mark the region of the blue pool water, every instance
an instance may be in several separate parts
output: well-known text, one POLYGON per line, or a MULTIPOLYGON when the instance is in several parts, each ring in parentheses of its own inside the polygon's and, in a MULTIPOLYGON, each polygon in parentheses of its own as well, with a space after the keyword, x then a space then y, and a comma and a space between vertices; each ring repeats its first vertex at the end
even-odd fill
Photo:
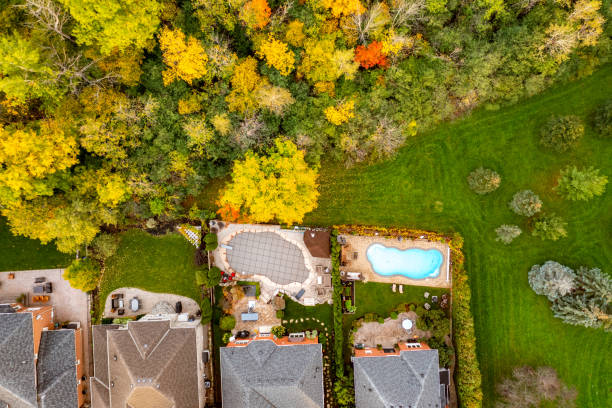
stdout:
POLYGON ((443 255, 438 249, 425 250, 414 248, 403 250, 385 246, 381 244, 372 244, 367 248, 366 255, 368 260, 376 273, 383 276, 402 275, 408 278, 415 279, 436 278, 439 274, 443 259, 443 255))

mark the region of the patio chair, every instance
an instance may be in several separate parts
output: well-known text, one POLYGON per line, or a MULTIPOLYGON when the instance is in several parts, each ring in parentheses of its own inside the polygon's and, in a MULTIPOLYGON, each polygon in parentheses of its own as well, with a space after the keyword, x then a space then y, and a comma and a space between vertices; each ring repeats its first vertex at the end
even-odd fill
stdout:
POLYGON ((392 290, 395 294, 396 290, 396 286, 395 282, 392 286, 392 290))
POLYGON ((117 315, 121 315, 120 316, 125 314, 125 311, 122 307, 121 309, 118 309, 117 313, 119 314, 117 315))
POLYGON ((399 293, 403 293, 403 285, 399 285, 399 293))
POLYGON ((46 278, 44 277, 37 277, 34 282, 37 283, 41 283, 45 282, 46 278))

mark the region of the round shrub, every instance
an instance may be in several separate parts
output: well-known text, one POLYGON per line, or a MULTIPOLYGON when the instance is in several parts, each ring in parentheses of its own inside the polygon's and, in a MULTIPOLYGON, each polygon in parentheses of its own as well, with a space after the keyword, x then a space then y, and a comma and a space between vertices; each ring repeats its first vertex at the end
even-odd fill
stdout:
POLYGON ((541 211, 542 206, 542 202, 537 194, 530 190, 523 190, 516 193, 513 197, 509 204, 510 208, 517 214, 528 217, 530 217, 537 213, 541 211))
POLYGON ((501 178, 499 174, 493 170, 480 167, 471 172, 466 179, 471 190, 478 194, 486 194, 495 191, 499 186, 501 182, 501 178))
POLYGON ((393 311, 390 314, 390 318, 395 320, 396 318, 397 320, 398 316, 397 312, 393 311))
POLYGON ((280 326, 276 326, 272 327, 271 332, 276 338, 280 338, 285 336, 286 332, 286 328, 284 326, 278 325, 280 326))
POLYGON ((584 125, 579 117, 570 115, 571 116, 555 116, 551 117, 541 130, 540 144, 546 148, 558 152, 564 152, 575 146, 582 137, 584 133, 584 125))
POLYGON ((276 312, 276 316, 278 319, 282 319, 284 316, 284 311, 282 310, 277 310, 276 312))
POLYGON ((220 323, 219 325, 222 330, 226 331, 230 331, 234 328, 236 324, 236 320, 234 316, 230 315, 226 315, 221 318, 220 323))
POLYGON ((528 280, 529 284, 536 294, 547 296, 550 301, 554 301, 558 298, 567 295, 576 287, 575 280, 576 276, 573 270, 566 266, 554 261, 548 261, 542 265, 533 265, 528 274, 528 280))
POLYGON ((229 332, 227 332, 223 334, 222 340, 223 344, 227 344, 232 336, 233 335, 229 332))
POLYGON ((384 324, 384 319, 383 317, 379 317, 378 319, 378 323, 383 324, 384 324))
POLYGON ((71 287, 87 292, 96 288, 100 277, 100 266, 98 262, 93 261, 89 258, 85 258, 81 259, 78 259, 72 262, 70 266, 66 269, 62 277, 70 282, 71 287))
POLYGON ((548 215, 544 214, 534 220, 532 230, 532 235, 544 239, 549 239, 555 241, 568 235, 566 229, 567 223, 562 218, 553 214, 548 215))
POLYGON ((598 108, 595 112, 593 119, 593 125, 598 136, 605 138, 612 138, 612 100, 608 100, 608 101, 598 108))
POLYGON ((105 233, 101 233, 100 235, 96 236, 91 244, 95 254, 95 257, 100 260, 103 260, 112 256, 116 253, 118 246, 118 241, 115 235, 105 233))
POLYGON ((507 225, 505 224, 495 229, 497 236, 496 241, 499 241, 507 245, 509 244, 517 237, 522 233, 521 229, 516 225, 507 225))
POLYGON ((201 313, 201 323, 203 324, 207 324, 212 320, 213 310, 209 298, 204 298, 206 299, 203 299, 200 305, 201 313))

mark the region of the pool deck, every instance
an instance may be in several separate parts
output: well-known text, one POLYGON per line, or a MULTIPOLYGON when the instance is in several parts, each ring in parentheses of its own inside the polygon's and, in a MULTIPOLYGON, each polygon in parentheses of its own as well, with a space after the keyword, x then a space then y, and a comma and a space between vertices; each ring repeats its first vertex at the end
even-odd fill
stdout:
POLYGON ((451 288, 451 279, 449 267, 450 258, 450 251, 447 244, 439 242, 432 242, 425 240, 410 240, 404 239, 401 241, 395 238, 347 235, 341 235, 345 238, 347 245, 342 247, 343 259, 346 265, 341 265, 340 270, 346 272, 354 272, 361 273, 363 282, 371 282, 394 283, 403 285, 437 287, 451 288), (400 275, 384 276, 375 273, 366 255, 367 248, 371 245, 376 243, 382 244, 387 247, 392 247, 404 250, 404 249, 417 248, 425 250, 436 249, 442 253, 444 259, 440 268, 440 273, 436 278, 412 279, 400 275), (354 254, 357 253, 356 260, 354 254))

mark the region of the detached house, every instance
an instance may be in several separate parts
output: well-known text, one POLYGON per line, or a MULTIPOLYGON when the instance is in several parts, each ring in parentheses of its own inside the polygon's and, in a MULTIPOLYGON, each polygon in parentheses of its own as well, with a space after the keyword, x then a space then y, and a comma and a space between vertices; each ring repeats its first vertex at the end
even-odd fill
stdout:
POLYGON ((67 328, 54 330, 54 312, 52 306, 26 307, 20 304, 2 304, 0 308, 0 379, 0 408, 78 408, 84 404, 81 330, 78 324, 72 324, 67 328))
POLYGON ((130 321, 125 325, 99 325, 92 328, 93 338, 94 375, 91 379, 92 408, 202 408, 204 404, 204 389, 202 351, 203 345, 202 328, 198 321, 184 321, 175 314, 166 315, 148 315, 137 321, 130 321))
POLYGON ((444 408, 448 406, 448 396, 449 374, 448 370, 439 368, 438 351, 430 348, 424 343, 400 343, 398 349, 384 349, 368 348, 361 350, 355 350, 355 356, 351 358, 354 366, 355 403, 357 408, 444 408))
POLYGON ((324 408, 322 349, 316 339, 305 339, 294 343, 294 337, 277 339, 269 336, 259 336, 252 339, 235 341, 220 349, 222 401, 224 408, 324 408))

